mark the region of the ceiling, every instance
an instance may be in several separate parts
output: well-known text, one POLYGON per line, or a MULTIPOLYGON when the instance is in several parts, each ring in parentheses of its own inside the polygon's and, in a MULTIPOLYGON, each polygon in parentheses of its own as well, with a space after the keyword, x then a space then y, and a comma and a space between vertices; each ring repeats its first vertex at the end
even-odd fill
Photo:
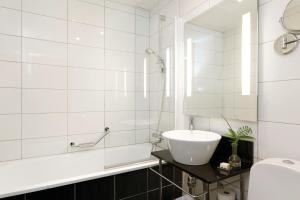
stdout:
POLYGON ((147 10, 151 10, 156 5, 160 1, 158 0, 110 0, 113 1, 125 4, 132 6, 139 7, 147 10))

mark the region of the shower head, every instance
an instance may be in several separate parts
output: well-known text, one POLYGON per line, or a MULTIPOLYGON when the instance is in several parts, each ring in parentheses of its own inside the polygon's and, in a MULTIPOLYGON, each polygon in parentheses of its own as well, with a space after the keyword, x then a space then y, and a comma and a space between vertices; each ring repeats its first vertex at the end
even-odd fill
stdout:
POLYGON ((165 61, 164 60, 160 55, 155 52, 156 51, 150 48, 148 48, 144 51, 148 54, 151 55, 155 55, 157 57, 158 63, 156 63, 161 65, 161 71, 164 72, 165 65, 165 61))
POLYGON ((156 53, 153 49, 149 48, 148 48, 144 51, 148 54, 152 54, 156 55, 156 53))

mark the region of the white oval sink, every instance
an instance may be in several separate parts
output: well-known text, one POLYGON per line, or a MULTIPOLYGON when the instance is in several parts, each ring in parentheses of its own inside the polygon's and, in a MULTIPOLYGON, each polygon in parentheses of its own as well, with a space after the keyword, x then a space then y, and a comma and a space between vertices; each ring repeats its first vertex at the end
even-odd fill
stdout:
POLYGON ((206 131, 194 130, 172 130, 174 131, 169 131, 162 134, 164 138, 168 139, 168 145, 171 153, 175 161, 183 164, 190 165, 200 165, 207 164, 211 158, 221 138, 219 134, 211 132, 206 131))

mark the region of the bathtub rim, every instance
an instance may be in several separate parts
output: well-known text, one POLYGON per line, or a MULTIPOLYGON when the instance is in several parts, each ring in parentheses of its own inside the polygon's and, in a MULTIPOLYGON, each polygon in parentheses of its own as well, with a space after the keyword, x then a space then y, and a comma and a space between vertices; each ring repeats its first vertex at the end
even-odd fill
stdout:
MULTIPOLYGON (((153 157, 147 161, 147 160, 136 161, 135 163, 127 163, 121 164, 117 166, 108 167, 104 165, 104 169, 94 172, 68 178, 59 179, 52 181, 44 182, 40 184, 30 185, 23 186, 15 189, 10 192, 6 192, 0 193, 0 199, 10 197, 27 194, 29 193, 36 192, 49 189, 65 186, 74 184, 87 181, 103 178, 116 175, 134 171, 144 169, 155 166, 159 164, 158 158, 153 157)), ((22 160, 16 160, 12 161, 8 161, 0 163, 5 165, 6 164, 16 162, 22 162, 22 160)), ((27 158, 25 160, 36 159, 34 158, 27 158)), ((76 152, 70 152, 70 154, 76 154, 76 152)), ((42 158, 50 157, 51 156, 39 157, 42 158)), ((104 150, 102 149, 95 149, 98 150, 104 150)), ((61 156, 59 155, 52 155, 55 156, 61 156)), ((64 155, 66 154, 61 154, 64 155)))

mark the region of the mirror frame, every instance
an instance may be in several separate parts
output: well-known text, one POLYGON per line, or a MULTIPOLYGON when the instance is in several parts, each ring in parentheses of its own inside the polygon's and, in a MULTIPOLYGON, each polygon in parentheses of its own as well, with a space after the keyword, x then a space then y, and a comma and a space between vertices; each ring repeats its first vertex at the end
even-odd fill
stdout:
POLYGON ((290 0, 286 6, 283 12, 282 17, 280 17, 279 22, 280 22, 282 27, 287 31, 290 33, 299 34, 300 34, 300 26, 298 30, 290 29, 286 26, 284 22, 285 18, 286 17, 284 17, 288 7, 292 4, 290 3, 294 3, 292 2, 296 0, 290 0))

